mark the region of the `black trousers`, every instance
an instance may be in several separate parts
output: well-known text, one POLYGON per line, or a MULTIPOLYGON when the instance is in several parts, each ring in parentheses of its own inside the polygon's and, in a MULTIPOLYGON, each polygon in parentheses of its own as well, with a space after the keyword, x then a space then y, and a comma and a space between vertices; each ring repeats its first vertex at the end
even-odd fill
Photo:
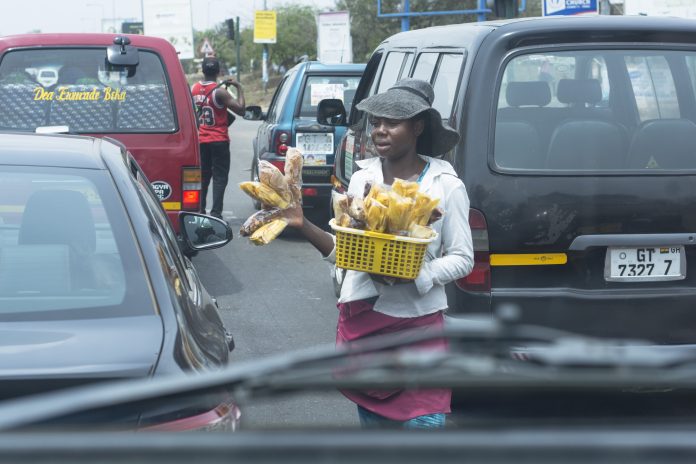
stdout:
POLYGON ((223 142, 200 143, 202 180, 201 191, 201 211, 206 212, 206 199, 211 178, 213 182, 213 202, 210 214, 218 217, 222 217, 224 194, 228 181, 230 165, 230 154, 229 141, 223 142))

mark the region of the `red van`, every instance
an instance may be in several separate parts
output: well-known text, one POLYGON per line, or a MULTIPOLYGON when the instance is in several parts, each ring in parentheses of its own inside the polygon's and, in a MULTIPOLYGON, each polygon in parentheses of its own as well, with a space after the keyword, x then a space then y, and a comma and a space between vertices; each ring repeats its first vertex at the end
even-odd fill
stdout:
POLYGON ((164 39, 138 35, 116 34, 29 34, 0 37, 0 131, 61 132, 111 137, 123 143, 136 159, 149 179, 173 225, 178 231, 178 211, 198 211, 200 199, 200 156, 196 121, 188 84, 174 47, 164 39))

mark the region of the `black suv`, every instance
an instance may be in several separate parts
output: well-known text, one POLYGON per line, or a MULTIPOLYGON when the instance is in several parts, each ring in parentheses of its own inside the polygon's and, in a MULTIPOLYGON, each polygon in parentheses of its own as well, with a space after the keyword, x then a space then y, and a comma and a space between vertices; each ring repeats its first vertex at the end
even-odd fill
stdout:
POLYGON ((535 18, 454 25, 404 32, 389 38, 377 47, 358 86, 345 136, 337 156, 335 174, 346 185, 356 168, 355 161, 377 155, 372 146, 368 117, 354 108, 363 98, 385 90, 403 76, 430 80, 435 90, 434 106, 462 136, 459 144, 446 156, 466 185, 471 200, 470 221, 475 245, 475 269, 449 289, 450 316, 461 317, 511 301, 519 308, 518 320, 599 336, 640 338, 660 343, 693 343, 696 339, 696 274, 688 270, 696 260, 696 22, 676 18, 596 16, 592 17, 535 18))

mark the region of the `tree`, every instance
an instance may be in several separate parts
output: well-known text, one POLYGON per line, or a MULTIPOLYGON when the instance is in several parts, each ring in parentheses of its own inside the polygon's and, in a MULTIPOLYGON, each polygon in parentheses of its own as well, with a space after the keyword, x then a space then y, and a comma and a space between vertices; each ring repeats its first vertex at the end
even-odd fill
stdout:
POLYGON ((306 55, 309 59, 316 59, 317 31, 316 18, 317 10, 309 6, 290 4, 277 9, 277 43, 269 45, 270 60, 277 65, 289 68, 298 62, 301 57, 306 55))
MULTIPOLYGON (((401 30, 401 23, 400 18, 377 18, 377 0, 338 0, 336 9, 340 11, 345 10, 350 11, 351 19, 351 32, 353 43, 353 55, 355 61, 367 61, 376 47, 385 39, 401 30)), ((410 0, 410 11, 417 12, 450 11, 476 9, 478 5, 478 0, 410 0)), ((463 15, 439 15, 415 17, 410 17, 410 29, 419 29, 432 26, 476 21, 477 17, 473 15, 463 15)), ((401 10, 401 0, 383 0, 382 5, 382 13, 394 13, 401 10)))

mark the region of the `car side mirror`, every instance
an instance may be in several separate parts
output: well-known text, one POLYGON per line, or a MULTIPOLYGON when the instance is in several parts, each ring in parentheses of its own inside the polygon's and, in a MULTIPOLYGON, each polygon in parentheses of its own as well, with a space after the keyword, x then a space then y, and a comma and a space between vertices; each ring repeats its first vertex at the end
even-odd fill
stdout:
POLYGON ((346 124, 346 111, 342 101, 339 99, 324 99, 319 102, 317 113, 317 120, 321 125, 340 126, 346 124))
POLYGON ((262 110, 260 106, 251 105, 253 106, 247 106, 245 109, 244 119, 249 120, 266 120, 266 114, 262 110))
POLYGON ((180 230, 187 247, 193 250, 207 250, 222 247, 231 241, 233 237, 232 230, 224 220, 202 214, 189 212, 182 212, 179 214, 180 226, 180 230))

